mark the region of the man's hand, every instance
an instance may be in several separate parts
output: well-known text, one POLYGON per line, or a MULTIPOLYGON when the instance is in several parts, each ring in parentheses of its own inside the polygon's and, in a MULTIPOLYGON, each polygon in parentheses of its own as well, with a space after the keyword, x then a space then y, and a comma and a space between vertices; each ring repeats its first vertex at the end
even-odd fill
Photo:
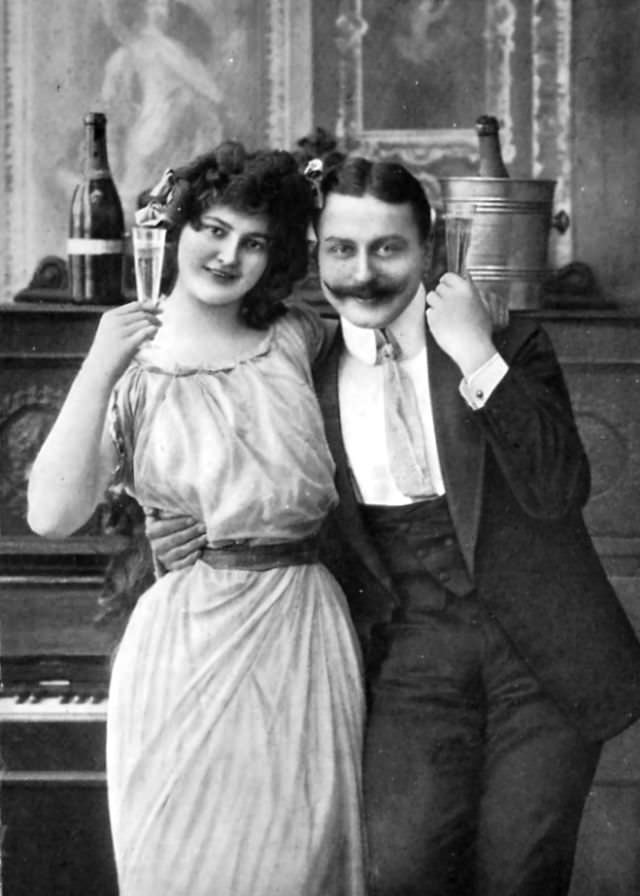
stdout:
POLYGON ((435 289, 427 294, 427 320, 432 334, 440 346, 456 363, 465 378, 477 370, 492 357, 496 350, 492 340, 493 321, 489 306, 470 279, 465 279, 448 271, 443 275, 435 289))
POLYGON ((146 513, 145 529, 154 554, 162 566, 169 571, 173 571, 191 566, 195 563, 207 542, 206 529, 205 525, 189 516, 183 516, 159 517, 154 511, 146 513))

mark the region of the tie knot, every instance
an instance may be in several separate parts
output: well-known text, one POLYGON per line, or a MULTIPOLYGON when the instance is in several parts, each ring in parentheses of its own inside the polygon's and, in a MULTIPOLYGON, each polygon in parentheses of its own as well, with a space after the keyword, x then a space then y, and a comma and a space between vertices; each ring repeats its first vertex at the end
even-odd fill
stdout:
POLYGON ((377 360, 378 363, 388 360, 397 360, 400 354, 399 347, 397 343, 386 329, 379 329, 375 331, 376 338, 377 360))

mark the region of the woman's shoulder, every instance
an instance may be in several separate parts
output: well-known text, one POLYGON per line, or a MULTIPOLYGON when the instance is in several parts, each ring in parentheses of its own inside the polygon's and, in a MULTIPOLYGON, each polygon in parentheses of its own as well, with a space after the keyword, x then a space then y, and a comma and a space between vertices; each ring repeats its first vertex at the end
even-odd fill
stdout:
POLYGON ((114 405, 123 409, 130 408, 128 409, 138 408, 143 399, 146 390, 145 381, 145 368, 136 356, 129 364, 114 387, 112 400, 114 405))
POLYGON ((308 305, 298 300, 292 300, 286 303, 286 313, 277 322, 277 330, 280 338, 284 337, 289 342, 302 350, 313 360, 319 355, 325 342, 327 334, 325 323, 317 311, 308 305))

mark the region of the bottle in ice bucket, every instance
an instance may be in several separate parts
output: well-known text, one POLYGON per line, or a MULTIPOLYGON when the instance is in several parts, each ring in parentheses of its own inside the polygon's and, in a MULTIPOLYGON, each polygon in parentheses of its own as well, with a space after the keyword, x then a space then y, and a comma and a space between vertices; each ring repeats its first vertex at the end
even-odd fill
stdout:
POLYGON ((124 220, 121 202, 109 168, 106 135, 106 116, 101 113, 89 113, 84 117, 85 140, 85 163, 83 180, 75 187, 71 203, 67 249, 70 293, 73 301, 79 303, 117 305, 123 302, 122 288, 124 239, 124 220))
POLYGON ((478 139, 479 159, 478 176, 486 177, 508 178, 509 174, 503 162, 499 136, 499 122, 494 116, 482 115, 476 120, 476 131, 478 139))

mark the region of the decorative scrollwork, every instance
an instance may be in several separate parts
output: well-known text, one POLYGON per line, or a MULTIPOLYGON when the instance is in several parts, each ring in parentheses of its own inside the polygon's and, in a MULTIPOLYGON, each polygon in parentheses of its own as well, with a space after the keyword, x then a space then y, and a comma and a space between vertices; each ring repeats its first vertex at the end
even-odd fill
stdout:
POLYGON ((26 516, 26 499, 28 480, 32 464, 57 415, 65 396, 65 390, 48 385, 32 385, 28 387, 9 392, 0 397, 0 499, 7 511, 22 516, 26 516))
POLYGON ((359 10, 343 10, 338 16, 336 20, 336 27, 337 33, 336 44, 340 53, 344 54, 358 46, 362 40, 368 29, 368 23, 361 15, 359 10))

